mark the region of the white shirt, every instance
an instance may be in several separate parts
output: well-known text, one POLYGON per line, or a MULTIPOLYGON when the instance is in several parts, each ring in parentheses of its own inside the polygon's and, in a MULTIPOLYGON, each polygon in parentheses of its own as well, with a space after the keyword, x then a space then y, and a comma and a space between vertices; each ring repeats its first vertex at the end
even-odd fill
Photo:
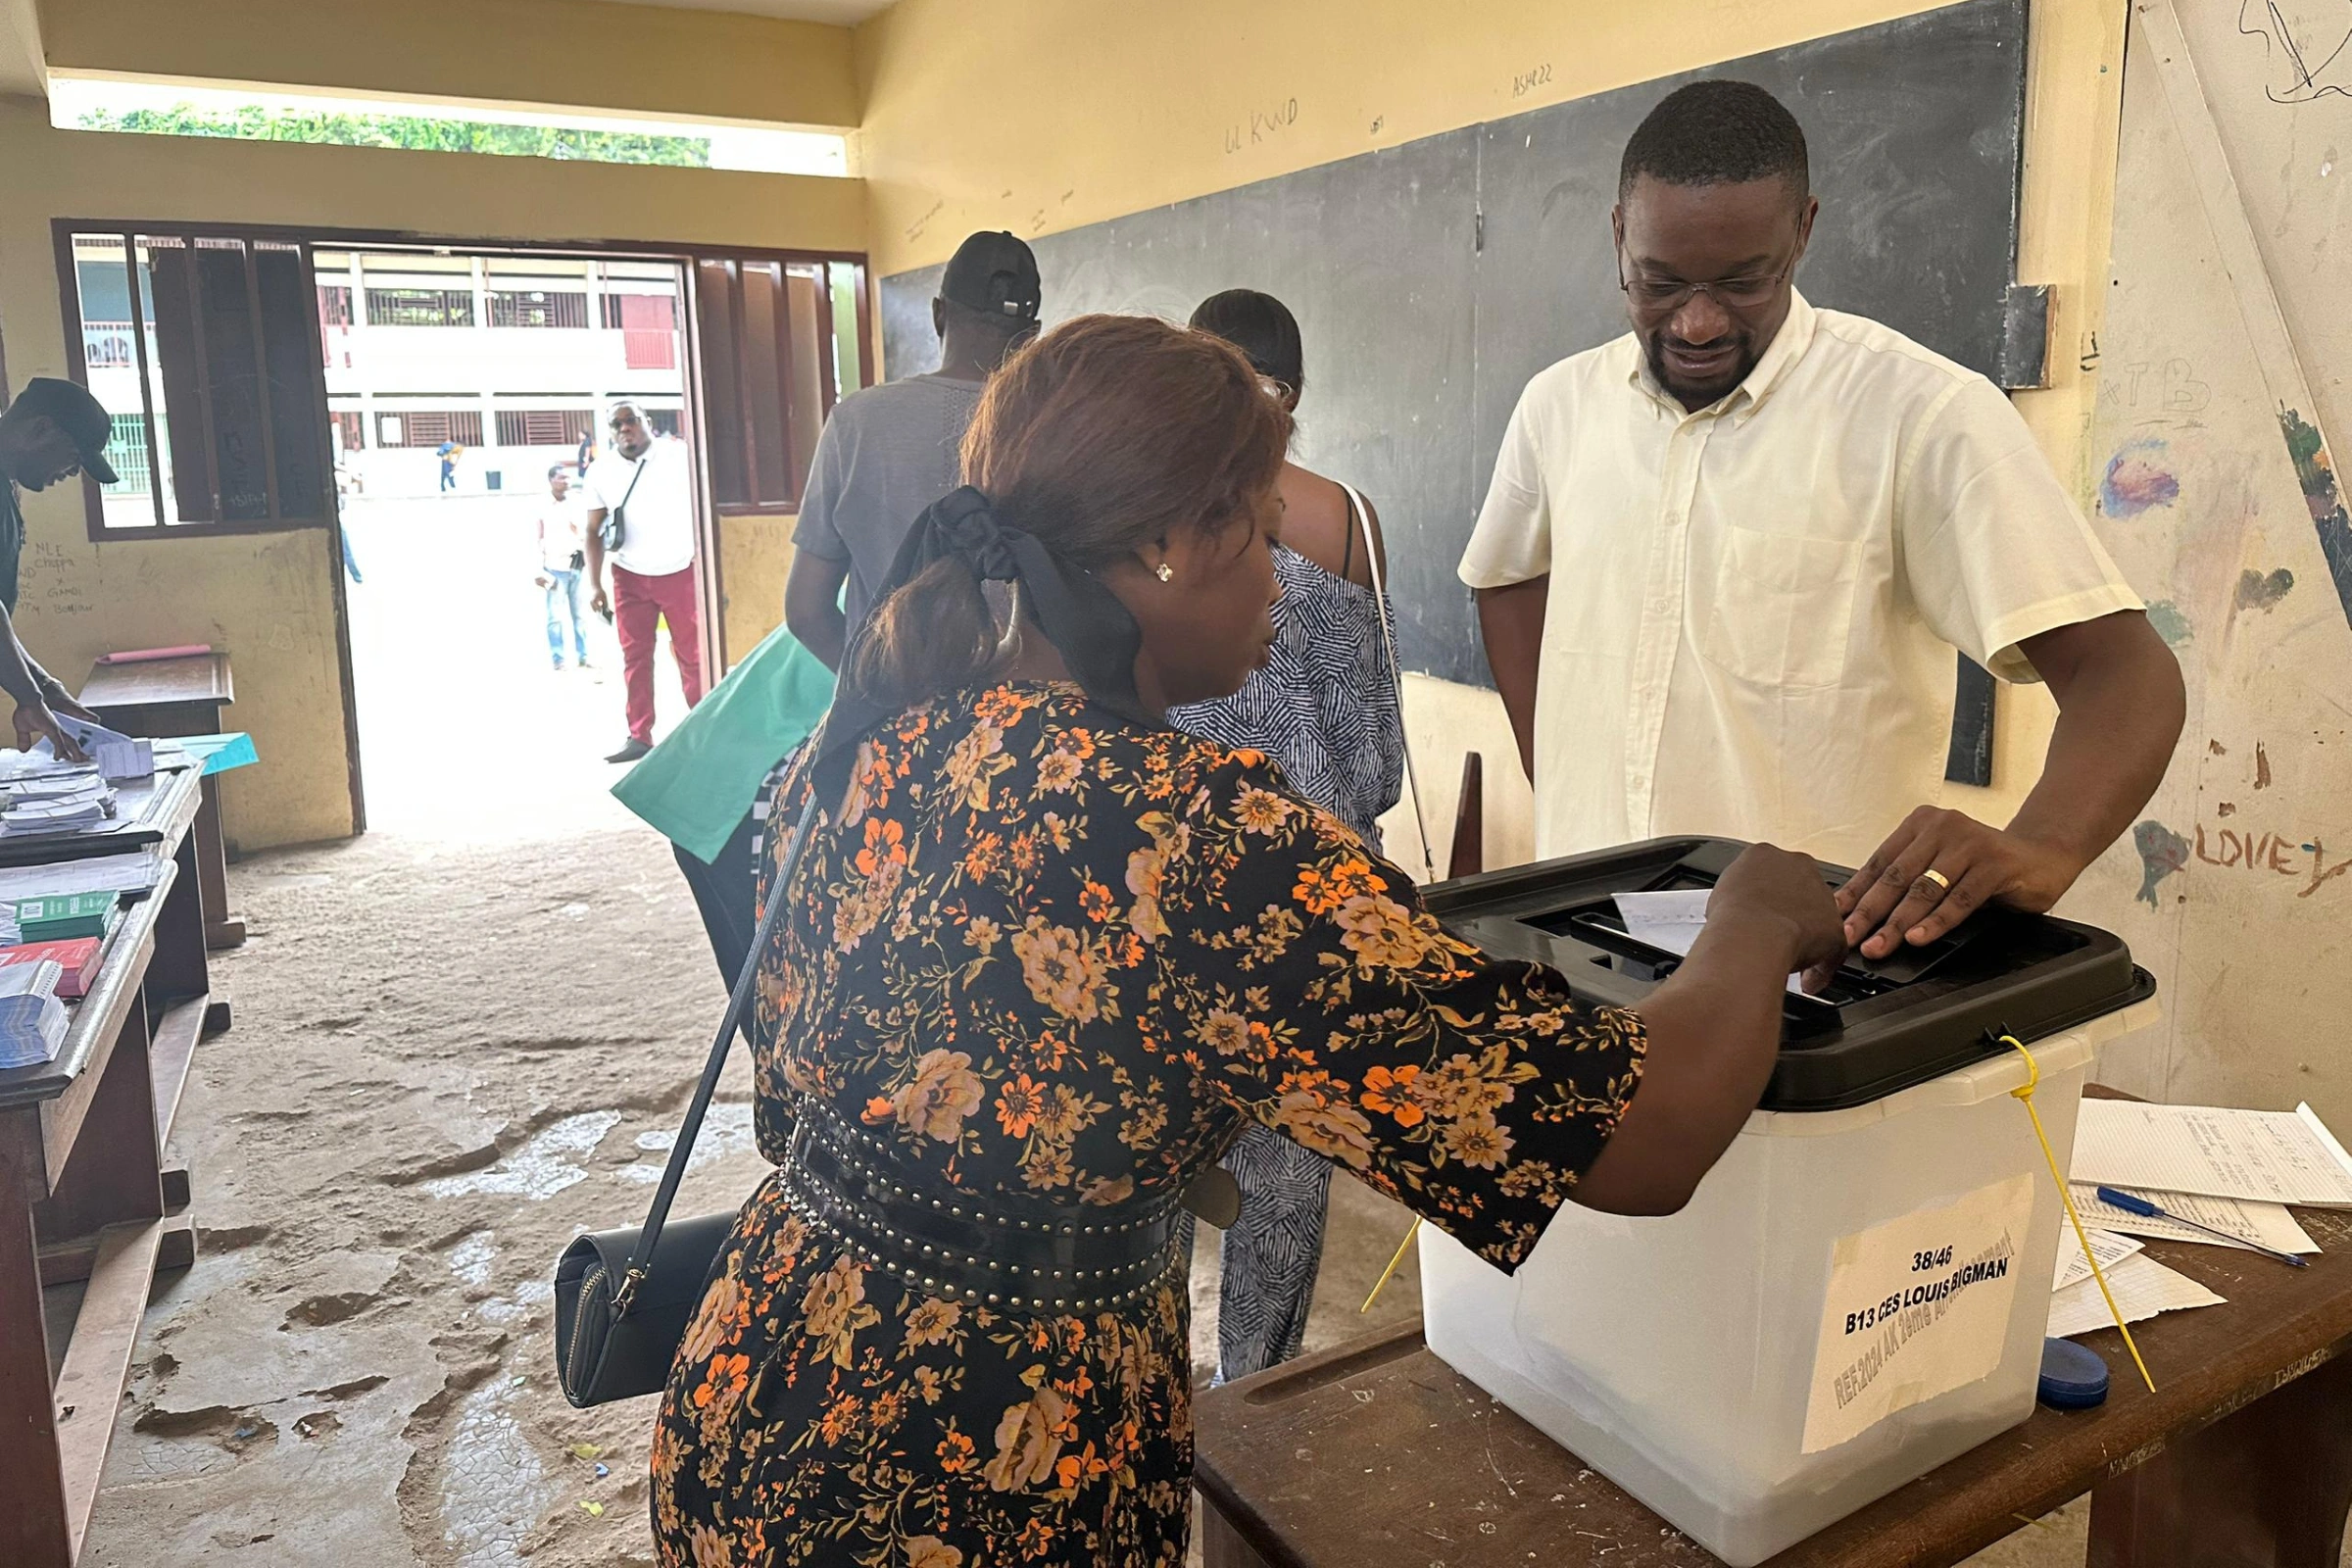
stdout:
POLYGON ((611 452, 594 460, 585 478, 588 507, 611 512, 626 500, 621 547, 610 557, 616 565, 643 576, 668 575, 694 564, 696 536, 690 458, 683 440, 657 434, 643 455, 635 461, 611 452))
POLYGON ((1854 865, 1917 806, 1938 800, 1948 745, 1957 647, 2010 682, 2038 679, 2017 645, 2040 632, 2142 607, 2048 466, 2004 394, 1981 376, 1864 318, 1814 309, 1799 295, 1775 339, 1740 388, 1692 415, 1656 384, 1633 334, 1553 365, 1529 382, 1507 427, 1492 485, 1458 573, 1473 589, 1504 586, 1550 574, 1536 704, 1536 851, 1544 858, 1667 835, 1704 834, 1774 842, 1854 865))
POLYGON ((542 570, 574 570, 573 556, 583 550, 584 508, 578 490, 568 488, 561 501, 551 492, 542 499, 538 524, 538 549, 542 570))

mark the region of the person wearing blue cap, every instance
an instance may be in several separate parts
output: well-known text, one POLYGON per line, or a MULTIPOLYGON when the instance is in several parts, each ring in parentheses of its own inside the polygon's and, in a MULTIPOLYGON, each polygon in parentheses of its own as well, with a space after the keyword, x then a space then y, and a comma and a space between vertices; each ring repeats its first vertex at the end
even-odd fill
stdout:
POLYGON ((70 381, 34 376, 0 416, 0 683, 15 702, 14 728, 17 747, 25 749, 46 737, 59 757, 79 760, 83 754, 56 722, 58 710, 95 723, 98 717, 76 702, 61 682, 34 661, 19 639, 12 622, 20 592, 20 567, 25 533, 18 487, 39 491, 82 471, 103 484, 117 483, 118 475, 103 454, 113 428, 110 415, 87 390, 70 381))

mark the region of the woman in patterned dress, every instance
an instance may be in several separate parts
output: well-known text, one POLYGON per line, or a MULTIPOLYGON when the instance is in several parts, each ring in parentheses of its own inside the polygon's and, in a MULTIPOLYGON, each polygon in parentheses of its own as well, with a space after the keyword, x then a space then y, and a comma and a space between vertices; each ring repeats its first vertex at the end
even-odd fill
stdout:
POLYGON ((1621 1212, 1671 1212, 1729 1143, 1770 1074, 1785 975, 1840 948, 1831 898, 1809 859, 1758 849, 1725 876, 1700 945, 1638 1014, 1592 1008, 1544 967, 1488 957, 1419 912, 1409 881, 1338 818, 1299 800, 1261 755, 1181 735, 1157 721, 1170 706, 1232 692, 1268 651, 1285 414, 1229 346, 1146 318, 1083 318, 1042 337, 993 383, 966 442, 967 488, 927 512, 849 661, 834 710, 778 799, 773 863, 805 845, 762 964, 756 1086, 760 1147, 777 1166, 742 1209, 679 1351, 653 1440, 653 1529, 662 1562, 702 1568, 831 1563, 885 1568, 1182 1563, 1192 1463, 1186 1282, 1177 1199, 1250 1121, 1340 1161, 1505 1268, 1516 1265, 1564 1200, 1621 1212))
MULTIPOLYGON (((1378 522, 1370 504, 1351 487, 1286 461, 1277 486, 1282 500, 1281 544, 1272 551, 1280 593, 1271 612, 1276 636, 1268 659, 1233 696, 1169 710, 1168 722, 1192 735, 1266 754, 1300 798, 1345 821, 1375 853, 1383 848, 1378 818, 1397 802, 1405 761, 1400 697, 1391 655, 1393 612, 1383 589, 1378 522)), ((1217 1384, 1250 1375, 1299 1353, 1322 1251, 1332 1161, 1262 1124, 1250 1123, 1221 1162, 1239 1187, 1239 1212, 1220 1237, 1217 1384)), ((1254 290, 1233 289, 1211 296, 1196 309, 1189 324, 1231 343, 1247 357, 1269 394, 1295 416, 1304 386, 1302 342, 1295 317, 1277 298, 1254 290)))

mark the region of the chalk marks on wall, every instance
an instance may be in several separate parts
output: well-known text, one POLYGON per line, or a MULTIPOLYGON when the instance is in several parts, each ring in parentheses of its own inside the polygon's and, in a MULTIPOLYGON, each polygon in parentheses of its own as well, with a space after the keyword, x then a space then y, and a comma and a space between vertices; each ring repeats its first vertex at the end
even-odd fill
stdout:
POLYGON ((2180 492, 2179 478, 2173 470, 2166 441, 2154 436, 2136 436, 2118 449, 2108 463, 2099 489, 2099 509, 2104 515, 2119 519, 2132 518, 2156 507, 2168 505, 2178 499, 2180 492))
POLYGON ((2290 570, 2280 567, 2266 574, 2251 568, 2242 571, 2233 594, 2233 605, 2240 610, 2254 610, 2267 612, 2275 608, 2292 588, 2295 580, 2290 570))
POLYGON ((2352 97, 2352 21, 2339 6, 2298 6, 2292 20, 2278 0, 2244 0, 2239 9, 2237 26, 2240 35, 2262 39, 2272 67, 2264 93, 2274 103, 2302 103, 2332 95, 2352 97))
POLYGON ((2278 420, 2325 557, 2347 620, 2352 622, 2352 516, 2348 516, 2323 432, 2293 409, 2282 409, 2278 420))
POLYGON ((2145 609, 2150 624, 2170 648, 2180 649, 2194 640, 2194 627, 2174 601, 2164 600, 2150 603, 2145 609))
POLYGON ((2143 880, 2136 898, 2153 907, 2158 906, 2157 888, 2166 877, 2184 868, 2188 862, 2190 847, 2186 840, 2158 820, 2150 818, 2136 825, 2133 831, 2133 845, 2141 860, 2143 880))

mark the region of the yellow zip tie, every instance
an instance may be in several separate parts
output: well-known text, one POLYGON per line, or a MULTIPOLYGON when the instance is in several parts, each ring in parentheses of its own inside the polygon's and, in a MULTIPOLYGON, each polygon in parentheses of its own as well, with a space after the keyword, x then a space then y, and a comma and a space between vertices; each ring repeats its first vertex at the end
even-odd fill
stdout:
POLYGON ((2115 1301, 2071 1196, 2066 1176, 2060 1171, 2033 1098, 2038 1083, 2038 1065, 2031 1052, 2012 1034, 2003 1034, 1998 1041, 2017 1050, 2029 1064, 2028 1084, 2010 1093, 2026 1106, 2069 1219, 2112 1317, 2149 1392, 2157 1390, 2138 1348, 2115 1301))
POLYGON ((1380 1293, 1400 1264, 1422 1222, 1416 1215, 1391 1259, 1359 1308, 1359 1314, 1368 1312, 1380 1293))

